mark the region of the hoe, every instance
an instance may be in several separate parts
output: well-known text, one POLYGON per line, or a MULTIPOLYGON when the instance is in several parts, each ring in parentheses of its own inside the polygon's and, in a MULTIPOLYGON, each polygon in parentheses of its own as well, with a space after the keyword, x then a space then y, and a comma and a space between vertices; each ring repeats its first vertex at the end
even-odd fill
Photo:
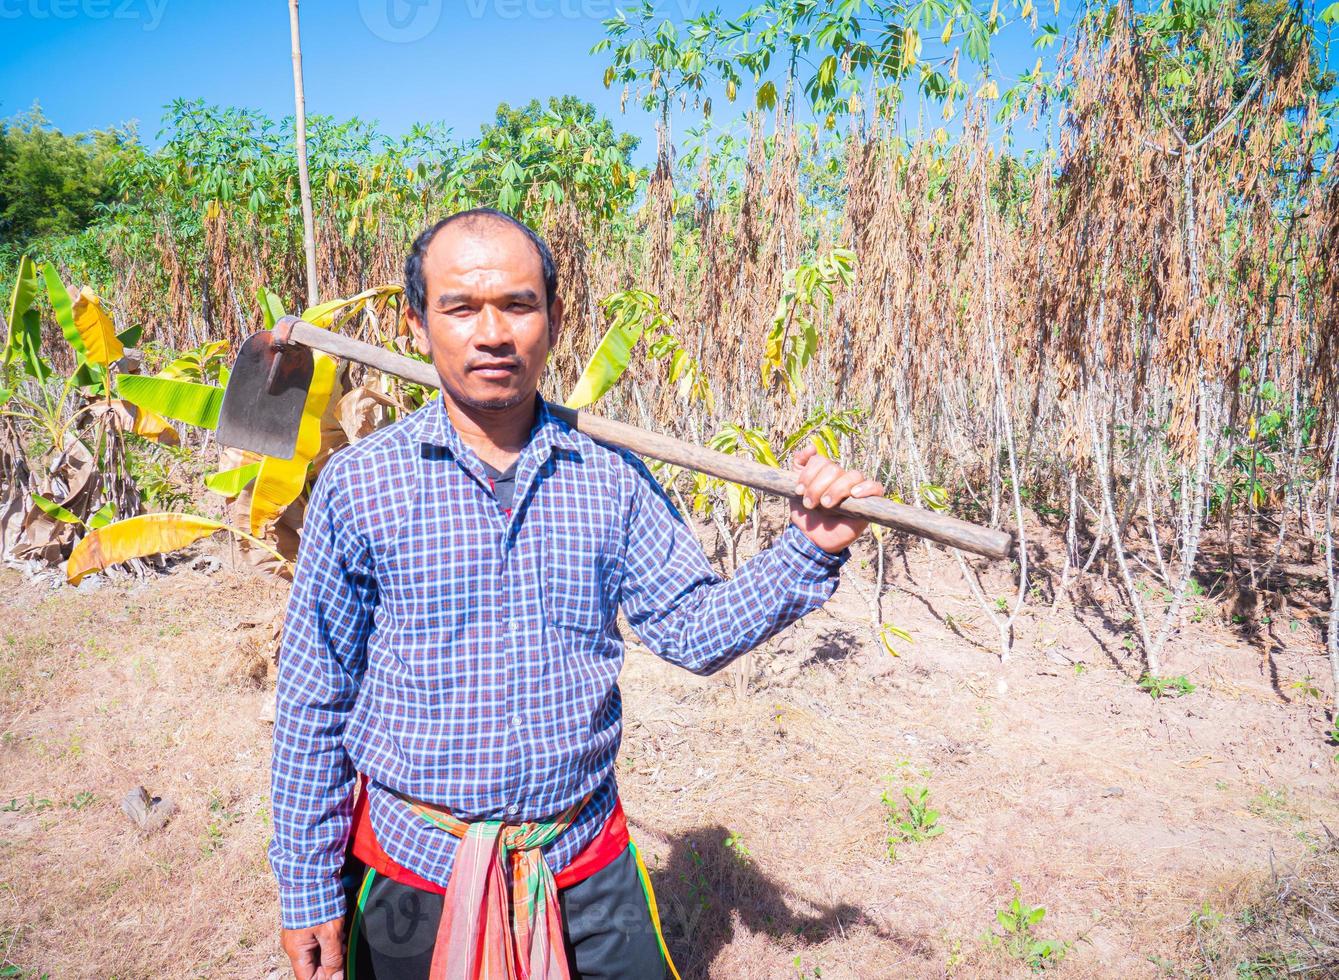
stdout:
MULTIPOLYGON (((220 443, 274 457, 290 459, 295 450, 298 430, 313 371, 313 350, 360 363, 427 387, 440 387, 434 366, 312 325, 287 315, 270 330, 253 333, 241 346, 225 392, 216 435, 220 443)), ((599 442, 785 498, 797 497, 794 479, 789 472, 705 448, 584 411, 553 405, 550 410, 574 428, 599 442)), ((881 498, 860 498, 830 509, 836 514, 862 519, 989 558, 1008 558, 1014 545, 1009 533, 881 498)))

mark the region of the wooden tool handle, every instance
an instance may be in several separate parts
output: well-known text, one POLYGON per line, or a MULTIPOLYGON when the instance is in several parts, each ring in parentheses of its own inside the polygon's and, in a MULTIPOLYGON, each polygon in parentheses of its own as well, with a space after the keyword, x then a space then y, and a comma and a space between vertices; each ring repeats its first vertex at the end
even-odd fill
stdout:
MULTIPOLYGON (((791 473, 586 412, 549 404, 554 414, 598 442, 614 445, 648 457, 787 498, 798 497, 795 481, 791 473)), ((850 498, 831 512, 866 520, 992 559, 1008 557, 1014 548, 1011 534, 883 498, 850 498)), ((292 325, 290 336, 293 341, 341 358, 352 360, 428 387, 439 387, 440 381, 433 365, 298 321, 292 325)))

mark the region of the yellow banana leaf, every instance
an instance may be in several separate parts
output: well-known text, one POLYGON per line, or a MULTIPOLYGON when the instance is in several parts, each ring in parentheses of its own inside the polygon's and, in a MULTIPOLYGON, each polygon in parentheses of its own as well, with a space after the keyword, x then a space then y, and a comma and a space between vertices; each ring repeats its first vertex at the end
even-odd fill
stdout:
POLYGON ((300 494, 306 482, 308 466, 321 450, 321 422, 335 387, 338 363, 335 359, 315 351, 313 376, 304 407, 293 458, 288 460, 265 456, 255 480, 250 513, 251 534, 260 536, 300 494))
POLYGON ((88 360, 93 363, 105 366, 117 361, 124 354, 124 348, 115 331, 112 319, 103 308, 101 299, 85 285, 73 305, 74 324, 83 342, 88 360))
POLYGON ((398 285, 387 284, 370 288, 350 297, 332 300, 306 309, 301 315, 301 319, 318 327, 333 328, 350 318, 372 302, 402 293, 404 288, 398 285))
POLYGON ((161 444, 175 446, 180 444, 180 437, 173 426, 163 417, 149 410, 141 408, 137 410, 132 431, 137 435, 161 444))
POLYGON ((178 550, 199 539, 229 527, 221 522, 195 515, 176 513, 152 513, 117 521, 90 532, 76 544, 67 563, 67 581, 75 585, 86 575, 134 558, 178 550))

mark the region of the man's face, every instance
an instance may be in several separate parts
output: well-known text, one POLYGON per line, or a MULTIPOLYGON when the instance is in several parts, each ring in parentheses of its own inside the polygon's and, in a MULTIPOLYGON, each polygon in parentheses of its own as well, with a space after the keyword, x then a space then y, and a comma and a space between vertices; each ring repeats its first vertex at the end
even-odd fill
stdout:
POLYGON ((547 309, 541 261, 531 242, 518 230, 498 221, 485 220, 450 224, 432 239, 422 263, 426 288, 426 324, 411 311, 408 318, 419 351, 430 357, 449 395, 459 404, 488 411, 511 408, 533 397, 561 322, 562 306, 558 299, 547 309))

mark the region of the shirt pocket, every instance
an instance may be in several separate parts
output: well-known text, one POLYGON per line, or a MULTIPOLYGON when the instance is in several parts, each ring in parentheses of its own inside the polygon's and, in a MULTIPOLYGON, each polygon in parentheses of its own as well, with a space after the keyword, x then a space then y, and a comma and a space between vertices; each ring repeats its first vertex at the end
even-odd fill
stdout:
POLYGON ((594 529, 573 527, 553 530, 546 535, 545 580, 543 587, 546 617, 550 625, 588 634, 603 632, 612 618, 616 585, 614 579, 615 563, 608 541, 594 529))

